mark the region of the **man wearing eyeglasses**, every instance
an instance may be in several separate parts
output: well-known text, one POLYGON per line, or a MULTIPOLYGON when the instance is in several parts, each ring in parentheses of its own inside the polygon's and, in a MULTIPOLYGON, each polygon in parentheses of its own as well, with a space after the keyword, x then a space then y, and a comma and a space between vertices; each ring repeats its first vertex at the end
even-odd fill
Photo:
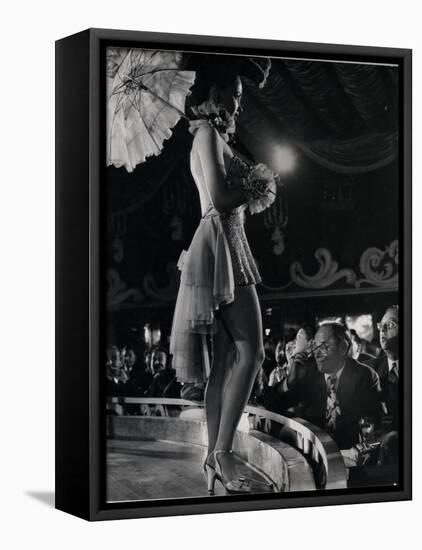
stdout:
POLYGON ((385 312, 380 323, 377 324, 382 352, 380 356, 370 365, 375 369, 378 374, 380 379, 383 398, 386 406, 386 412, 388 417, 385 421, 390 423, 391 429, 396 429, 398 421, 398 393, 400 373, 399 358, 399 311, 398 306, 390 306, 385 312))
POLYGON ((378 424, 381 414, 380 384, 378 376, 373 369, 357 362, 348 356, 350 342, 344 326, 338 323, 327 323, 320 326, 315 336, 313 351, 315 362, 306 361, 298 356, 291 369, 287 383, 282 383, 272 389, 271 400, 267 401, 273 411, 282 413, 298 403, 302 405, 302 417, 330 433, 341 450, 350 449, 359 443, 360 428, 359 423, 362 417, 371 417, 378 424))
POLYGON ((377 325, 382 353, 371 365, 379 375, 384 406, 384 414, 382 424, 383 434, 379 462, 391 470, 390 474, 392 482, 398 479, 398 436, 399 414, 399 382, 401 375, 399 359, 399 306, 393 305, 386 310, 381 320, 377 325))

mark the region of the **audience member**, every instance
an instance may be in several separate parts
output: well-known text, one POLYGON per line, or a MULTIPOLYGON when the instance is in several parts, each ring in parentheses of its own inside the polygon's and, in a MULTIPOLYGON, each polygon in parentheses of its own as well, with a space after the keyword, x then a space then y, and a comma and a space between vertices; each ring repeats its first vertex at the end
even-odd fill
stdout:
POLYGON ((176 378, 175 370, 171 368, 167 352, 163 347, 157 347, 152 352, 151 359, 151 363, 153 378, 145 394, 147 397, 180 397, 180 389, 181 387, 176 378))
POLYGON ((148 389, 152 381, 153 377, 150 366, 151 351, 147 350, 145 351, 143 356, 144 360, 141 362, 137 361, 137 357, 132 349, 133 355, 131 352, 129 361, 131 365, 130 372, 130 381, 131 395, 137 397, 142 397, 148 389))
POLYGON ((266 390, 268 386, 268 378, 265 370, 262 365, 259 370, 255 379, 254 383, 249 400, 250 403, 254 405, 263 405, 263 397, 266 390))
POLYGON ((360 337, 354 329, 349 330, 349 334, 351 342, 351 346, 349 351, 349 355, 355 360, 360 363, 370 366, 375 358, 375 356, 367 352, 367 344, 366 340, 360 337))
POLYGON ((121 370, 121 377, 122 381, 126 381, 126 383, 131 381, 133 368, 136 362, 136 355, 132 347, 126 346, 121 349, 121 361, 122 365, 121 370))
POLYGON ((144 368, 145 372, 148 372, 152 374, 151 359, 151 357, 152 353, 150 349, 146 349, 144 352, 143 358, 144 362, 144 368))
POLYGON ((398 464, 398 442, 399 408, 400 367, 399 362, 399 310, 398 306, 390 306, 385 312, 378 326, 380 342, 382 352, 378 358, 371 364, 378 374, 380 379, 383 403, 384 403, 383 432, 380 456, 380 463, 387 464, 393 466, 392 471, 392 476, 397 478, 397 472, 395 468, 398 464))
POLYGON ((268 381, 268 376, 269 378, 270 373, 274 367, 274 359, 273 361, 275 347, 273 339, 269 337, 264 339, 264 350, 265 356, 264 361, 262 365, 263 373, 260 377, 264 380, 268 381))
POLYGON ((125 392, 127 379, 122 376, 122 364, 120 351, 116 345, 109 345, 106 349, 106 377, 107 381, 106 386, 106 395, 114 397, 124 395, 125 392))
POLYGON ((123 364, 128 373, 130 374, 133 369, 137 359, 135 352, 133 348, 129 346, 124 346, 121 351, 121 355, 123 364))
POLYGON ((313 328, 309 325, 303 325, 298 331, 296 335, 295 342, 295 354, 304 353, 308 353, 312 347, 313 343, 313 340, 315 332, 313 328))
POLYGON ((383 400, 385 404, 388 418, 384 418, 384 422, 390 422, 391 427, 397 429, 398 419, 399 387, 400 370, 399 365, 399 311, 398 306, 391 306, 386 311, 378 325, 380 343, 382 352, 378 358, 373 361, 371 365, 376 371, 380 379, 383 400))
POLYGON ((282 413, 297 404, 302 403, 302 417, 330 433, 341 449, 348 449, 359 443, 359 420, 363 417, 372 417, 377 422, 381 413, 379 380, 375 370, 359 363, 347 356, 350 345, 350 341, 343 326, 337 323, 326 323, 319 328, 315 337, 315 346, 313 352, 316 364, 306 360, 306 353, 296 355, 287 381, 276 384, 267 395, 267 408, 282 413))
POLYGON ((292 340, 284 344, 284 342, 280 340, 277 344, 275 354, 276 366, 270 374, 268 385, 269 387, 273 386, 278 383, 284 381, 288 377, 290 370, 291 365, 295 351, 295 340, 292 340))

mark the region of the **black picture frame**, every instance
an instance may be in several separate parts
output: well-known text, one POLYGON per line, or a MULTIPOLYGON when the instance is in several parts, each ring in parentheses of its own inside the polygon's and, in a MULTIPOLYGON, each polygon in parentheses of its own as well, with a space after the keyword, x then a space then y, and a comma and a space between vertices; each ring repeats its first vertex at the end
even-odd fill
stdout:
POLYGON ((412 309, 411 248, 412 51, 407 49, 293 42, 223 37, 97 29, 89 29, 56 42, 56 508, 88 520, 100 520, 177 515, 405 500, 412 499, 411 330, 412 309), (104 104, 104 70, 104 48, 110 44, 126 46, 243 54, 343 60, 397 63, 399 68, 400 122, 400 149, 399 156, 402 191, 400 195, 400 322, 405 328, 401 333, 401 355, 404 366, 401 440, 402 478, 397 487, 286 493, 281 494, 145 501, 107 505, 104 496, 105 462, 105 398, 100 366, 103 343, 104 316, 101 304, 104 288, 101 240, 103 195, 100 184, 102 166, 104 166, 104 118, 100 115, 104 104))

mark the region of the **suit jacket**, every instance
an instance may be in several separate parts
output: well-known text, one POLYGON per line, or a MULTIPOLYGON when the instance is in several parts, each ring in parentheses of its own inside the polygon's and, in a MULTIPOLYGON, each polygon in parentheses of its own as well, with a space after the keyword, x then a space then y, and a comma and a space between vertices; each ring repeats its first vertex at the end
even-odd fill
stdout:
POLYGON ((386 354, 382 353, 379 357, 372 362, 371 366, 377 373, 379 377, 381 386, 382 399, 386 406, 387 423, 389 424, 389 429, 396 430, 398 426, 399 406, 399 381, 395 376, 390 374, 388 364, 388 359, 386 354))
POLYGON ((357 358, 356 361, 365 365, 372 367, 372 364, 375 358, 374 356, 363 352, 361 352, 357 358))
POLYGON ((112 378, 106 377, 106 393, 107 397, 118 397, 125 396, 126 392, 127 384, 115 379, 116 378, 112 378))
POLYGON ((180 392, 181 386, 176 377, 176 371, 171 368, 167 368, 155 374, 145 395, 149 397, 157 397, 180 398, 180 392))
POLYGON ((131 383, 131 395, 137 397, 142 397, 149 387, 152 382, 153 378, 152 373, 145 371, 144 367, 140 367, 132 370, 129 382, 131 383))
MULTIPOLYGON (((364 416, 373 417, 378 424, 381 414, 381 390, 378 375, 373 369, 357 362, 350 358, 346 358, 346 362, 338 382, 337 395, 341 413, 338 419, 336 429, 332 435, 340 449, 347 449, 359 442, 359 419, 364 416)), ((283 383, 278 384, 267 390, 265 404, 269 409, 282 414, 293 406, 301 405, 300 416, 323 429, 326 429, 326 409, 328 389, 324 374, 320 372, 314 362, 310 362, 301 368, 294 386, 287 389, 283 383)))

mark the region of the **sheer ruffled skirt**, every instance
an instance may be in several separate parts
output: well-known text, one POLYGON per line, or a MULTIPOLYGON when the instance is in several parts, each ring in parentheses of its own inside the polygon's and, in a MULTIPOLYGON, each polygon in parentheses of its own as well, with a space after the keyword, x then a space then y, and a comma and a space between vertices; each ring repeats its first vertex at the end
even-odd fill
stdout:
POLYGON ((178 380, 182 382, 203 382, 205 378, 201 348, 202 344, 201 335, 213 335, 216 331, 216 324, 215 313, 221 306, 233 302, 234 298, 234 278, 230 252, 225 234, 218 216, 202 218, 188 251, 183 251, 178 264, 181 271, 181 280, 174 313, 170 344, 170 352, 173 356, 172 366, 176 371, 178 380))
POLYGON ((203 349, 206 335, 215 335, 217 328, 215 313, 219 308, 234 301, 236 285, 256 284, 261 280, 247 241, 243 224, 243 217, 240 211, 234 211, 226 215, 219 215, 211 205, 206 214, 202 219, 196 231, 188 251, 183 251, 178 264, 181 271, 181 280, 174 313, 170 343, 170 352, 173 356, 172 365, 180 382, 204 382, 207 377, 204 371, 203 349))

